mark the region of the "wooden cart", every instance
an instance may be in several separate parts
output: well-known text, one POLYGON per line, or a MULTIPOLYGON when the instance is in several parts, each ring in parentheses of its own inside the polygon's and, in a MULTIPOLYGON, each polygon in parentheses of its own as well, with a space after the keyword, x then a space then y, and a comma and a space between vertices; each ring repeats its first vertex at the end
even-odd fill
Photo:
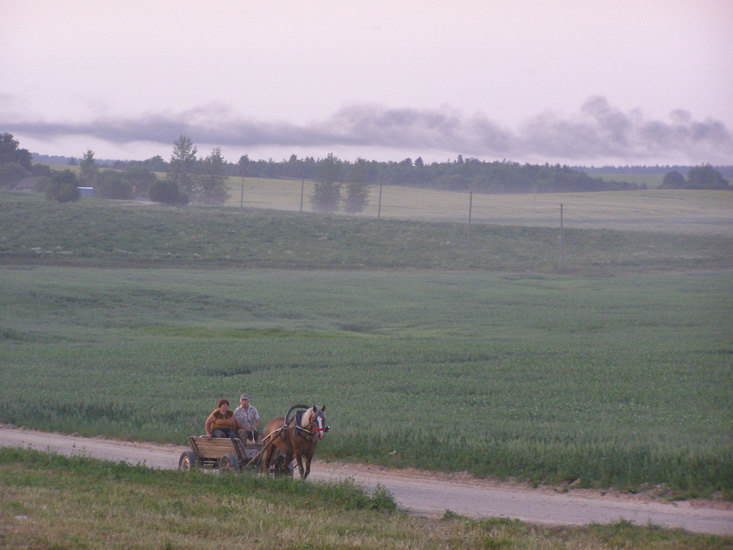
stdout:
MULTIPOLYGON (((270 443, 265 444, 257 443, 243 443, 237 438, 208 438, 204 436, 189 436, 188 440, 191 450, 183 452, 179 459, 179 470, 184 471, 207 468, 222 471, 238 471, 248 469, 255 470, 260 467, 265 450, 270 443)), ((294 468, 291 464, 287 464, 285 456, 278 451, 275 459, 267 472, 275 476, 288 475, 292 477, 294 468)))

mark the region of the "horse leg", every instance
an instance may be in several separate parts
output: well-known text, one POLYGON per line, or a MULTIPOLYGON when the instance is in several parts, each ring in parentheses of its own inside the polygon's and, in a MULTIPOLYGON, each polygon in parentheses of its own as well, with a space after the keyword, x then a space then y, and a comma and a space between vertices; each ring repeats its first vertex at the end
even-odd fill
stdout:
POLYGON ((310 472, 311 461, 313 456, 313 451, 308 451, 310 452, 305 453, 305 475, 303 476, 303 480, 307 478, 310 472))
POLYGON ((302 460, 302 456, 300 452, 296 452, 295 455, 295 459, 296 459, 301 479, 306 479, 304 478, 308 475, 304 473, 304 468, 302 460))
POLYGON ((276 449, 275 445, 271 444, 265 451, 262 460, 260 469, 262 473, 267 473, 275 450, 276 449))

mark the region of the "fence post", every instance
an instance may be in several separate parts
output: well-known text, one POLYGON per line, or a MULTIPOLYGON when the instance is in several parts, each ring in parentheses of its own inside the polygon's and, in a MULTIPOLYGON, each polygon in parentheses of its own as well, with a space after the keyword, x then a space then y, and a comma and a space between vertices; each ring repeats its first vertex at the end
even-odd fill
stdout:
POLYGON ((560 207, 560 228, 559 251, 559 262, 560 268, 561 270, 563 265, 564 239, 564 220, 563 209, 563 205, 561 202, 560 207))
POLYGON ((304 177, 302 177, 301 180, 301 184, 300 203, 300 213, 304 212, 303 211, 303 207, 304 187, 304 177))
POLYGON ((471 232, 472 210, 472 193, 474 192, 470 191, 469 196, 469 204, 468 217, 467 240, 467 246, 470 250, 471 242, 471 232))
POLYGON ((379 222, 381 218, 381 214, 382 194, 382 189, 383 185, 381 181, 380 184, 379 191, 378 210, 378 214, 377 218, 378 222, 379 222))

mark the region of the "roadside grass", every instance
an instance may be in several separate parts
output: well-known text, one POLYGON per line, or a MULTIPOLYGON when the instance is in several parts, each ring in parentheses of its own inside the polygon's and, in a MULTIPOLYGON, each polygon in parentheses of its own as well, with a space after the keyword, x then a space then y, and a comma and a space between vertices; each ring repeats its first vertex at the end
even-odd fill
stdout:
POLYGON ((733 424, 730 313, 733 309, 733 279, 728 271, 641 275, 596 279, 552 275, 494 274, 471 271, 356 271, 117 269, 0 266, 0 421, 41 429, 184 444, 186 435, 202 433, 203 421, 220 397, 235 399, 243 390, 251 394, 265 422, 296 403, 326 404, 328 422, 333 428, 316 453, 321 457, 453 471, 577 487, 608 487, 635 492, 653 489, 670 498, 695 497, 733 498, 733 448, 729 427, 733 424))
POLYGON ((410 516, 395 510, 394 501, 382 490, 371 494, 352 484, 304 483, 287 479, 273 479, 248 475, 215 475, 162 471, 77 457, 69 458, 25 450, 2 448, 0 452, 0 546, 35 548, 85 547, 138 548, 219 548, 223 547, 278 548, 594 548, 604 547, 645 548, 724 548, 733 543, 730 537, 708 536, 650 526, 634 526, 627 522, 579 527, 543 527, 500 518, 475 521, 447 512, 441 520, 410 516))
POLYGON ((94 266, 163 266, 215 268, 226 267, 272 267, 294 269, 425 269, 565 273, 600 276, 637 272, 729 268, 733 257, 733 237, 573 229, 566 225, 560 264, 559 229, 477 224, 472 228, 469 248, 465 224, 372 219, 293 213, 252 209, 140 206, 102 200, 84 200, 76 204, 57 204, 35 197, 0 192, 0 264, 24 264, 94 266))

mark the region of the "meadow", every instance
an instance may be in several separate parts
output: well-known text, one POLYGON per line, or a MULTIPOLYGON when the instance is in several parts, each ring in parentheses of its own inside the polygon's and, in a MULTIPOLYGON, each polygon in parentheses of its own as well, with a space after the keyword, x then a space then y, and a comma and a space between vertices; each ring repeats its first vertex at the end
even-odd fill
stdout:
POLYGON ((731 538, 700 535, 650 526, 638 527, 626 522, 578 527, 535 526, 503 518, 475 521, 447 512, 439 519, 415 517, 396 511, 389 495, 380 490, 370 494, 348 483, 331 485, 252 477, 246 474, 213 476, 195 472, 187 474, 77 458, 65 458, 24 450, 0 449, 0 486, 4 492, 0 504, 0 546, 10 548, 220 548, 224 547, 269 548, 405 548, 434 549, 518 547, 532 549, 573 548, 606 548, 713 549, 730 547, 731 538))

